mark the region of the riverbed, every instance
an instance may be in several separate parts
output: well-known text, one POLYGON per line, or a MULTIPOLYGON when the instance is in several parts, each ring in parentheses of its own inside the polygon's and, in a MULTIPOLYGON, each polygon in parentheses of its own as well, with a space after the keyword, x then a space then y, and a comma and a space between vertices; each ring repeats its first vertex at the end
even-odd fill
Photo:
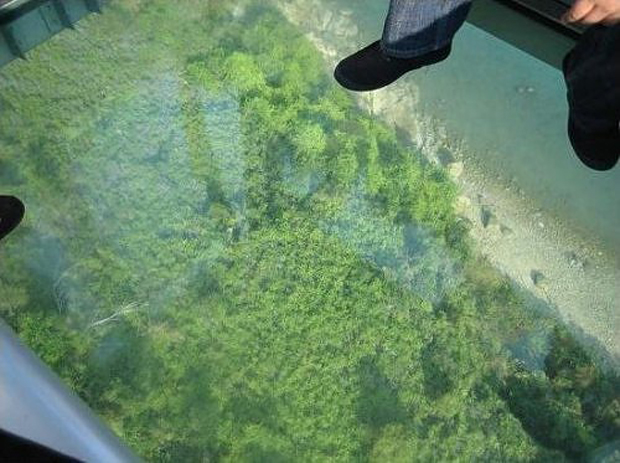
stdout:
MULTIPOLYGON (((584 342, 594 347, 616 366, 620 355, 620 242, 617 231, 620 226, 620 167, 605 173, 592 171, 581 165, 571 150, 565 131, 567 113, 562 76, 559 71, 467 23, 456 39, 452 56, 445 63, 411 74, 387 89, 357 96, 360 106, 399 128, 430 161, 443 165, 460 188, 459 213, 470 222, 472 237, 479 251, 520 287, 543 301, 579 335, 584 342)), ((288 19, 302 28, 310 39, 324 54, 327 67, 332 68, 338 60, 380 36, 387 2, 360 2, 355 11, 345 2, 283 0, 278 3, 288 19)))

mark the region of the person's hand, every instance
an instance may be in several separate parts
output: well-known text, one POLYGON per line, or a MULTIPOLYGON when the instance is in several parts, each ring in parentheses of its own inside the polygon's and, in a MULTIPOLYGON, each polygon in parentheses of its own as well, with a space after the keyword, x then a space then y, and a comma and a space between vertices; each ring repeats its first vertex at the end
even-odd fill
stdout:
POLYGON ((576 0, 572 7, 562 18, 565 22, 586 24, 588 25, 601 23, 608 25, 620 24, 620 0, 576 0))

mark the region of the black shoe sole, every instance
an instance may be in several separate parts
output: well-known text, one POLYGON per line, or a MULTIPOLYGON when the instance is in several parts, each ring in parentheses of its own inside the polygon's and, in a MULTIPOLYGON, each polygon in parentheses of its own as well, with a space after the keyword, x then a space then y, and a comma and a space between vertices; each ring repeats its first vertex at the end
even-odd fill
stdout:
POLYGON ((337 82, 344 88, 351 91, 360 92, 365 92, 377 90, 386 86, 378 87, 362 86, 351 81, 344 76, 339 68, 337 67, 334 72, 334 77, 337 82))

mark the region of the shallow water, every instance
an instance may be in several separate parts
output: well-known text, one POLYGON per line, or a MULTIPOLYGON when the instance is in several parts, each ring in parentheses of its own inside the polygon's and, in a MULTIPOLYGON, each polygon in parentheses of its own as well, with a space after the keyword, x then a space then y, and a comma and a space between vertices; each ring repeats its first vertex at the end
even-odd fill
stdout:
POLYGON ((600 241, 606 251, 616 256, 616 261, 620 264, 620 167, 604 173, 594 171, 582 165, 571 149, 566 133, 567 109, 563 79, 559 71, 506 44, 500 43, 475 27, 466 27, 457 41, 452 59, 436 69, 421 73, 410 79, 421 87, 421 103, 425 110, 437 116, 454 134, 464 137, 476 160, 484 166, 490 175, 495 175, 521 188, 527 197, 546 212, 558 216, 564 223, 595 242, 600 241))
MULTIPOLYGON (((521 189, 528 200, 548 214, 559 217, 571 233, 575 231, 600 246, 620 265, 620 166, 608 172, 596 172, 584 166, 573 153, 566 134, 567 108, 563 77, 560 71, 514 47, 469 24, 465 25, 456 38, 452 55, 448 60, 434 67, 419 71, 405 78, 402 85, 413 84, 419 87, 420 108, 424 113, 437 118, 455 140, 464 141, 467 154, 491 176, 499 178, 505 183, 521 189)), ((351 9, 355 24, 359 27, 362 44, 379 38, 387 3, 364 1, 361 7, 351 9)), ((330 1, 336 8, 348 9, 347 1, 330 1)), ((360 43, 349 43, 342 46, 354 50, 360 43)))

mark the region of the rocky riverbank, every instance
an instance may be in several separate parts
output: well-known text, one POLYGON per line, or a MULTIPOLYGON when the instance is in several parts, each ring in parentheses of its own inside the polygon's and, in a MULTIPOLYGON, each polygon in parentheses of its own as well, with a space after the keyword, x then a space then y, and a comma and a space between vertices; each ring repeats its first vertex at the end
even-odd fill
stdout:
MULTIPOLYGON (((535 199, 527 196, 514 181, 503 181, 490 174, 467 147, 467 140, 456 140, 439 121, 425 114, 419 107, 420 89, 410 82, 403 82, 374 93, 356 95, 360 107, 401 130, 430 162, 441 164, 459 186, 458 213, 470 223, 471 234, 480 252, 521 287, 539 299, 545 300, 584 341, 605 351, 605 357, 617 366, 620 358, 620 270, 617 265, 620 258, 609 254, 597 243, 571 229, 567 224, 540 208, 535 199)), ((352 11, 327 7, 326 0, 276 0, 276 4, 291 22, 299 26, 324 56, 327 68, 332 70, 338 59, 365 41, 352 11)))

